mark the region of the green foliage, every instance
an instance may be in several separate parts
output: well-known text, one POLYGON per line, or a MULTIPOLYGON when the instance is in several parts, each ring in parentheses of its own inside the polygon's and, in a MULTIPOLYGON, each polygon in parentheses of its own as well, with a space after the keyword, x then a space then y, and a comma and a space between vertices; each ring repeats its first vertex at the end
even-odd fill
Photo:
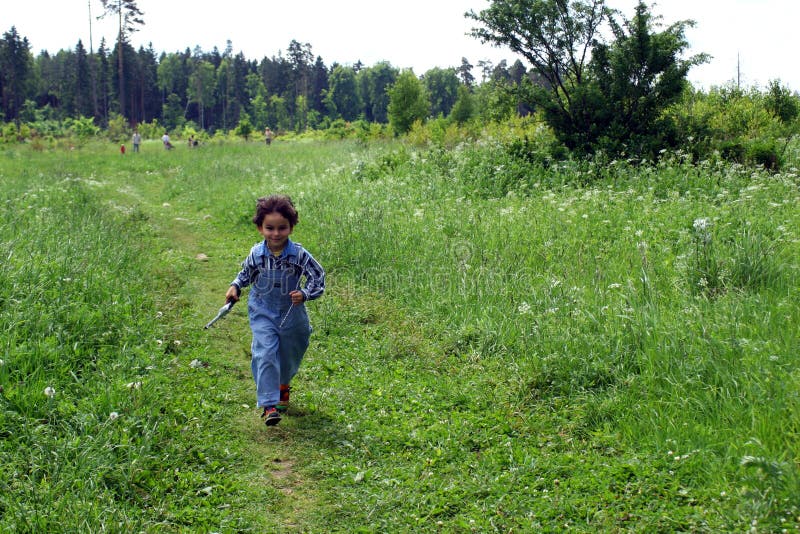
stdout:
POLYGON ((347 121, 355 120, 359 115, 362 106, 362 102, 357 91, 356 74, 352 67, 337 65, 330 74, 329 79, 329 88, 325 97, 325 102, 328 110, 332 117, 337 118, 341 118, 347 121))
POLYGON ((404 134, 408 132, 416 121, 424 122, 429 117, 429 103, 424 85, 411 70, 406 70, 400 73, 396 81, 389 90, 389 97, 388 114, 390 125, 397 134, 404 134))
POLYGON ((239 136, 245 139, 245 140, 249 140, 249 137, 254 133, 254 129, 248 115, 244 114, 240 117, 240 121, 234 131, 235 135, 239 136))
POLYGON ((107 138, 113 142, 125 142, 130 136, 132 132, 126 119, 121 114, 112 113, 108 123, 106 134, 107 138))
POLYGON ((457 98, 450 112, 450 118, 459 125, 464 124, 470 121, 476 115, 476 111, 474 98, 469 88, 465 85, 459 85, 457 92, 457 98))
POLYGON ((90 117, 80 117, 76 119, 65 119, 64 126, 74 135, 79 139, 84 140, 95 137, 100 133, 100 128, 94 124, 94 119, 90 117))
POLYGON ((9 121, 17 120, 30 91, 30 87, 34 79, 34 64, 28 40, 17 32, 17 28, 13 26, 3 34, 0 40, 0 93, 2 93, 2 99, 0 111, 4 120, 9 121))
POLYGON ((706 60, 702 54, 686 60, 677 59, 688 46, 684 33, 690 22, 677 22, 662 32, 655 32, 652 26, 652 16, 644 2, 637 3, 634 17, 619 24, 602 2, 510 1, 493 1, 491 6, 477 15, 473 12, 470 16, 484 25, 472 34, 484 41, 508 46, 528 59, 542 78, 540 85, 525 88, 530 101, 541 108, 548 123, 561 141, 580 156, 600 151, 614 155, 625 154, 651 159, 662 149, 676 146, 675 129, 662 112, 679 98, 687 84, 686 75, 690 67, 706 60), (608 21, 616 39, 609 44, 600 41, 598 33, 601 23, 608 21), (591 62, 587 63, 585 50, 591 50, 591 62))
POLYGON ((625 30, 615 25, 616 40, 610 45, 600 44, 593 49, 590 67, 592 75, 590 85, 597 96, 578 101, 587 108, 581 111, 595 130, 580 142, 571 141, 568 131, 558 130, 566 144, 588 152, 596 148, 614 155, 625 154, 652 160, 657 158, 660 150, 673 148, 679 144, 674 126, 663 112, 680 99, 687 85, 686 77, 691 67, 707 60, 702 54, 683 61, 679 59, 688 45, 684 32, 691 22, 678 22, 660 33, 653 30, 653 18, 645 4, 641 2, 636 5, 634 18, 624 22, 625 30))
POLYGON ((459 95, 458 91, 461 84, 454 68, 443 69, 441 68, 434 68, 429 70, 423 75, 422 79, 429 97, 430 105, 430 116, 435 117, 441 116, 446 118, 450 113, 459 95))
POLYGON ((769 84, 765 98, 765 105, 783 124, 789 124, 796 119, 800 113, 800 104, 796 95, 793 95, 789 89, 780 85, 780 80, 772 80, 769 84))
POLYGON ((15 123, 11 122, 9 123, 5 123, 2 125, 2 129, 0 129, 0 142, 7 143, 14 143, 18 141, 18 129, 15 123))
POLYGON ((137 130, 143 139, 160 139, 160 138, 164 131, 164 127, 160 125, 158 119, 153 119, 152 121, 139 123, 137 126, 137 130))
POLYGON ((172 92, 167 98, 166 102, 163 106, 162 115, 165 128, 170 131, 175 130, 181 127, 185 121, 182 104, 179 96, 172 92))
POLYGON ((389 62, 379 62, 373 66, 361 69, 356 75, 359 93, 363 104, 363 116, 367 121, 384 124, 388 122, 388 105, 389 101, 388 90, 395 82, 399 73, 399 69, 393 68, 389 62))
POLYGON ((411 130, 407 135, 408 142, 420 147, 432 145, 439 147, 452 148, 462 142, 468 140, 471 136, 470 132, 451 120, 439 117, 441 118, 431 119, 424 124, 418 121, 413 124, 411 130))
POLYGON ((785 110, 789 110, 799 102, 797 95, 789 96, 774 86, 769 92, 763 93, 755 89, 743 90, 729 85, 711 89, 708 93, 687 92, 682 100, 668 111, 677 126, 679 137, 686 139, 695 160, 713 158, 716 153, 728 161, 759 166, 772 170, 780 170, 785 164, 787 147, 793 136, 797 135, 799 126, 796 120, 787 123, 776 112, 776 92, 781 93, 785 110))

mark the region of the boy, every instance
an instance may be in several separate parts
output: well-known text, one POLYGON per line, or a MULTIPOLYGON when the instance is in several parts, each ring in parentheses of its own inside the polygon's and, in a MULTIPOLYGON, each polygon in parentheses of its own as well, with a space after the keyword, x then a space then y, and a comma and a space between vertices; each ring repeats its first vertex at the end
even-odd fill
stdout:
POLYGON ((251 349, 251 368, 256 387, 257 402, 267 426, 277 425, 281 418, 280 413, 288 408, 290 381, 297 372, 308 345, 311 330, 304 302, 321 297, 325 288, 325 272, 312 255, 299 244, 293 242, 288 238, 300 218, 290 198, 284 195, 273 195, 258 199, 253 222, 265 240, 254 245, 242 265, 242 269, 232 283, 226 294, 226 301, 238 301, 242 289, 252 285, 248 299, 248 312, 253 337, 251 349), (305 277, 305 287, 300 289, 301 277, 305 277))

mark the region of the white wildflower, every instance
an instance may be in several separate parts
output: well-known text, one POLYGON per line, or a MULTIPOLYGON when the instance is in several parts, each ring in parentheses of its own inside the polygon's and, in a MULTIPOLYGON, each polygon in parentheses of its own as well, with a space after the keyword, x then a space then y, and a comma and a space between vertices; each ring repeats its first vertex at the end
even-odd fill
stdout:
POLYGON ((204 366, 203 362, 201 360, 197 359, 193 359, 190 363, 190 367, 193 368, 200 368, 204 366))
POLYGON ((694 220, 693 225, 694 230, 699 233, 704 232, 708 230, 710 226, 710 220, 707 218, 698 218, 694 220))
POLYGON ((531 308, 530 304, 524 301, 518 306, 518 310, 517 310, 519 314, 526 314, 531 313, 531 308))
POLYGON ((48 398, 52 398, 55 396, 56 392, 54 388, 49 386, 44 389, 44 395, 48 397, 48 398))
POLYGON ((109 415, 109 420, 112 421, 116 420, 119 416, 119 413, 117 412, 111 412, 109 415))
POLYGON ((618 289, 622 287, 623 286, 619 283, 613 283, 608 286, 608 289, 618 289))
POLYGON ((129 389, 140 389, 142 385, 142 382, 138 381, 136 382, 131 382, 125 385, 129 389))

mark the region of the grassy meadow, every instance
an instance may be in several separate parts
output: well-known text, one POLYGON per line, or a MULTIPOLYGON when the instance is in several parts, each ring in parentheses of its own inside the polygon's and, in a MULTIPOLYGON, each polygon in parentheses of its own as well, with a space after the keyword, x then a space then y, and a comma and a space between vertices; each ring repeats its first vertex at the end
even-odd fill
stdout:
POLYGON ((145 143, 140 154, 120 155, 112 144, 46 152, 10 146, 0 152, 0 532, 797 532, 800 527, 800 176, 793 166, 777 174, 712 161, 690 165, 678 154, 650 167, 625 162, 537 163, 518 158, 490 140, 449 149, 415 149, 401 143, 289 142, 213 145, 164 151, 158 143, 145 143), (292 238, 308 248, 328 271, 328 291, 308 308, 315 334, 295 383, 289 415, 273 429, 260 424, 249 369, 250 334, 244 305, 209 330, 202 329, 223 303, 225 291, 258 234, 250 221, 256 197, 275 192, 291 194, 301 215, 292 238))

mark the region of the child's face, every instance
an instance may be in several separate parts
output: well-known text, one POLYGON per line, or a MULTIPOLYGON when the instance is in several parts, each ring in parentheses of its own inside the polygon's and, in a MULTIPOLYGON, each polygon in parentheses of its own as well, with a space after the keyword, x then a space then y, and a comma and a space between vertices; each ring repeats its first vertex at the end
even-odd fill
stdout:
POLYGON ((259 227, 259 232, 265 239, 269 247, 272 251, 279 251, 283 249, 293 229, 289 221, 281 214, 277 212, 273 212, 265 215, 263 219, 262 223, 259 227))

